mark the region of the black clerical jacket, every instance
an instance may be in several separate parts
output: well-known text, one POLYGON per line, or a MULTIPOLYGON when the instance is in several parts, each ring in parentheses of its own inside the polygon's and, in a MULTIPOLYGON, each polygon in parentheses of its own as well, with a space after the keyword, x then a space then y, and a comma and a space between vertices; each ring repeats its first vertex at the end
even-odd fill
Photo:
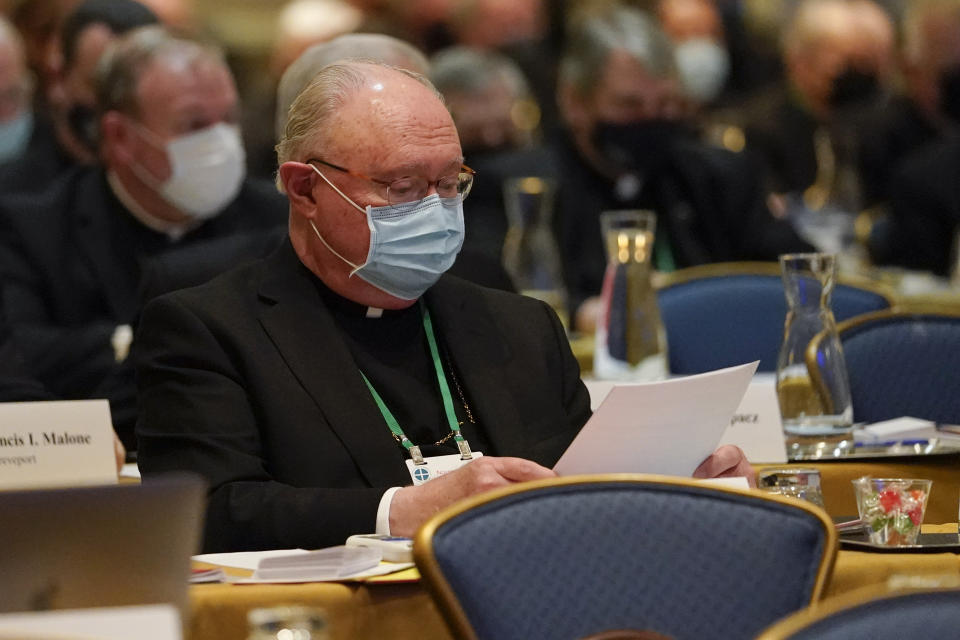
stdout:
MULTIPOLYGON (((109 188, 102 167, 80 167, 69 172, 43 193, 10 195, 0 201, 0 294, 15 348, 21 353, 28 373, 44 384, 56 397, 69 399, 109 397, 115 426, 128 449, 133 447, 134 406, 132 372, 116 362, 111 337, 117 325, 134 324, 141 305, 140 278, 145 262, 175 247, 198 245, 244 231, 265 231, 285 223, 287 212, 286 199, 264 186, 246 180, 236 199, 214 218, 203 223, 175 242, 141 224, 125 209, 109 188)), ((234 264, 234 255, 221 253, 210 245, 203 255, 222 272, 234 264)))
MULTIPOLYGON (((140 467, 146 478, 169 470, 191 470, 201 474, 211 483, 204 548, 213 551, 341 545, 349 534, 374 531, 378 504, 386 487, 410 484, 403 450, 393 439, 308 271, 286 242, 275 254, 264 260, 233 271, 203 285, 158 298, 145 307, 134 348, 141 408, 137 428, 140 467)), ((552 467, 590 415, 589 399, 559 320, 548 306, 534 299, 481 287, 446 275, 424 296, 435 325, 490 449, 483 454, 521 456, 552 467)))

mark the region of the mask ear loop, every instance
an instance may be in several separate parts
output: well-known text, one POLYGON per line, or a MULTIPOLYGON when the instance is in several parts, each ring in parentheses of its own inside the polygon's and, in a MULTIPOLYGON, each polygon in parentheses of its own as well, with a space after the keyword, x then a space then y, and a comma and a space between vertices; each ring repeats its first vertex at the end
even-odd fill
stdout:
MULTIPOLYGON (((343 256, 327 243, 315 225, 312 219, 308 221, 310 225, 324 246, 332 253, 348 265, 353 268, 348 277, 355 275, 364 265, 358 265, 343 256)), ((336 192, 350 204, 366 216, 366 211, 358 205, 324 176, 315 165, 310 164, 312 169, 336 192)))
POLYGON ((343 256, 327 243, 327 242, 320 233, 312 220, 308 221, 317 236, 325 247, 338 258, 348 265, 353 268, 349 275, 352 276, 361 269, 363 265, 357 265, 343 256))

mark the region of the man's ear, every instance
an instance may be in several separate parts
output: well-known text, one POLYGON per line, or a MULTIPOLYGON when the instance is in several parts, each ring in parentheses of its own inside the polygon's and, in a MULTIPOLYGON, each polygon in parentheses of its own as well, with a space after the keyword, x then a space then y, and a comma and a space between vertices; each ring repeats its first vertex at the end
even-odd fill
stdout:
POLYGON ((558 86, 557 93, 557 102, 562 118, 571 129, 579 129, 585 126, 588 119, 586 101, 585 97, 569 82, 563 82, 558 86))
POLYGON ((100 149, 104 160, 109 167, 120 165, 127 165, 136 160, 135 156, 136 152, 135 144, 132 139, 134 134, 131 126, 124 120, 124 116, 116 111, 108 111, 102 115, 100 123, 100 149))
POLYGON ((316 200, 314 196, 315 174, 310 165, 298 162, 289 161, 280 165, 278 173, 285 192, 291 204, 291 210, 307 218, 312 218, 316 210, 316 200))

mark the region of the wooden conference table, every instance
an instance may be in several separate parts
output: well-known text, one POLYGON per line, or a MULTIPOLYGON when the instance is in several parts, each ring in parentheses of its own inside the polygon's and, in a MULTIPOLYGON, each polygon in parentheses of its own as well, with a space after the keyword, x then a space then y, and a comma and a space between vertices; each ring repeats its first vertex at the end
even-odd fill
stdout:
MULTIPOLYGON (((252 608, 298 604, 316 606, 325 610, 333 639, 389 638, 397 640, 419 640, 446 639, 451 637, 427 593, 418 582, 382 583, 319 583, 288 585, 252 585, 206 584, 192 586, 190 591, 193 610, 187 640, 233 640, 246 637, 246 612, 252 608)), ((949 553, 881 553, 840 550, 834 570, 825 597, 842 594, 868 586, 883 585, 893 576, 960 577, 960 555, 949 553)), ((957 532, 957 524, 924 526, 924 533, 957 532)))

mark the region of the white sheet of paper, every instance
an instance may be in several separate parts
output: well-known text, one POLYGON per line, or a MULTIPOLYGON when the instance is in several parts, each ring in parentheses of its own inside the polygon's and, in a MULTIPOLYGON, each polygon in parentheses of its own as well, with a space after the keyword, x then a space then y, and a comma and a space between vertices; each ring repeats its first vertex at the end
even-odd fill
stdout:
POLYGON ((556 464, 554 470, 561 475, 615 472, 629 472, 689 476, 704 459, 715 450, 759 363, 754 362, 712 372, 658 382, 634 384, 619 384, 614 387, 556 464))
POLYGON ((104 400, 80 400, 0 403, 0 487, 7 489, 52 487, 82 485, 116 484, 117 476, 112 425, 108 402, 104 400))
POLYGON ((262 559, 271 557, 286 556, 300 553, 305 554, 309 551, 302 549, 287 549, 285 550, 275 550, 248 552, 215 553, 195 555, 191 558, 196 561, 215 565, 242 569, 255 570, 262 559))
POLYGON ((309 580, 301 578, 277 579, 268 579, 246 578, 230 581, 236 584, 288 584, 312 582, 333 582, 359 580, 382 575, 386 575, 410 568, 415 566, 413 562, 397 563, 392 563, 382 562, 377 566, 364 571, 345 576, 323 580, 309 580))
POLYGON ((730 488, 749 490, 750 486, 746 477, 727 477, 703 479, 698 479, 697 481, 703 484, 711 485, 730 488))
POLYGON ((731 444, 741 447, 750 462, 779 463, 786 463, 787 459, 785 442, 780 411, 776 393, 775 379, 754 376, 719 443, 721 445, 731 444))

